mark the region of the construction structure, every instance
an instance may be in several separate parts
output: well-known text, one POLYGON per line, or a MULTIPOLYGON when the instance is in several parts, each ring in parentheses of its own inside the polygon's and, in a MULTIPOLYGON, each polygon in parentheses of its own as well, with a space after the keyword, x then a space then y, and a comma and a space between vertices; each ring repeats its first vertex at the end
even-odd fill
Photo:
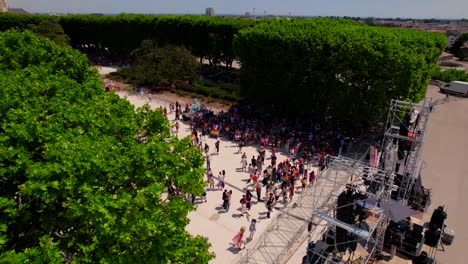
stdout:
POLYGON ((388 205, 391 191, 394 187, 393 182, 393 173, 389 174, 384 170, 370 166, 365 163, 342 157, 330 157, 331 161, 326 169, 320 173, 320 180, 323 184, 314 189, 314 196, 317 201, 314 206, 313 213, 310 223, 309 241, 306 258, 302 263, 340 263, 350 261, 354 263, 366 263, 380 253, 383 247, 387 218, 388 205), (347 178, 347 182, 336 181, 337 177, 347 178))
POLYGON ((269 226, 253 247, 240 253, 235 263, 286 263, 305 239, 304 234, 308 230, 308 240, 307 253, 302 263, 366 263, 376 258, 383 252, 385 235, 390 218, 390 209, 406 205, 414 192, 413 187, 421 169, 421 149, 430 113, 430 99, 418 104, 392 100, 383 137, 371 145, 369 163, 362 162, 340 156, 336 157, 327 156, 326 168, 319 173, 315 185, 308 187, 295 204, 286 208, 269 226))
MULTIPOLYGON (((285 263, 297 250, 307 238, 308 234, 307 230, 315 208, 320 204, 324 203, 327 197, 324 193, 334 186, 329 186, 330 181, 322 181, 322 173, 317 174, 317 180, 316 184, 308 188, 300 195, 295 203, 283 209, 275 207, 282 211, 272 222, 261 236, 257 240, 253 247, 244 250, 240 252, 234 263, 263 263, 267 264, 278 263, 285 263), (322 190, 322 193, 317 194, 317 190, 322 190)), ((333 180, 337 186, 343 186, 349 181, 349 175, 343 174, 335 174, 333 180)))
POLYGON ((309 248, 308 256, 312 258, 322 258, 332 263, 338 263, 345 259, 348 246, 361 244, 364 250, 368 252, 365 257, 366 261, 375 255, 381 248, 386 225, 386 209, 392 185, 393 178, 382 170, 357 161, 340 156, 336 157, 329 156, 326 169, 318 174, 316 184, 305 191, 300 197, 296 203, 286 209, 272 222, 253 247, 242 251, 235 263, 285 263, 305 240, 309 238, 309 245, 317 245, 309 248), (338 216, 349 209, 357 222, 352 224, 338 216), (345 196, 357 198, 345 204, 339 204, 338 200, 342 200, 345 196), (325 236, 329 236, 332 241, 327 244, 320 240, 325 236), (347 239, 342 240, 341 234, 346 234, 347 239))
MULTIPOLYGON (((422 165, 421 153, 423 140, 426 133, 429 118, 431 110, 431 99, 426 99, 421 103, 417 104, 398 100, 392 100, 389 110, 384 137, 381 144, 381 149, 385 150, 392 146, 392 148, 397 148, 397 160, 391 162, 395 164, 394 172, 396 173, 395 184, 399 187, 392 195, 393 199, 400 201, 404 204, 408 204, 419 190, 413 188, 416 181, 419 178, 422 165)), ((390 162, 384 159, 382 161, 384 164, 390 162)))

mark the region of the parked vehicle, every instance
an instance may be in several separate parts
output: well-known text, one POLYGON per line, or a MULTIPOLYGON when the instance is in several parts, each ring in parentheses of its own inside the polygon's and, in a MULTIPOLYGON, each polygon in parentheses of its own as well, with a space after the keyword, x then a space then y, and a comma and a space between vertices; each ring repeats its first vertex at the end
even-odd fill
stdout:
POLYGON ((460 95, 468 97, 468 82, 456 81, 452 81, 440 87, 440 91, 444 93, 447 93, 460 95))

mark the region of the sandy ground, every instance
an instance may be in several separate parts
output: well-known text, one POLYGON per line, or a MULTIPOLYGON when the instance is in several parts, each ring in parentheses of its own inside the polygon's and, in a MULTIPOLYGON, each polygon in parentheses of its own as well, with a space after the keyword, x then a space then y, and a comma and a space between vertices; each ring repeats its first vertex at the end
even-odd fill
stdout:
MULTIPOLYGON (((464 163, 468 161, 468 98, 463 98, 452 96, 446 99, 444 94, 439 93, 438 88, 434 86, 430 86, 427 93, 427 97, 431 97, 435 103, 434 110, 430 118, 427 134, 424 140, 423 153, 422 155, 425 165, 422 170, 422 175, 423 185, 432 189, 432 204, 427 213, 432 214, 433 209, 444 204, 448 214, 446 225, 457 233, 453 244, 449 246, 445 246, 445 251, 439 251, 437 259, 438 263, 457 264, 467 263, 468 255, 467 245, 468 241, 468 205, 464 201, 464 197, 468 192, 468 166, 464 163)), ((430 219, 430 215, 425 216, 430 219)))
MULTIPOLYGON (((466 246, 468 239, 468 206, 464 201, 464 194, 468 188, 468 167, 463 165, 467 162, 468 138, 468 99, 450 96, 447 100, 444 95, 439 93, 437 87, 430 86, 427 93, 427 97, 432 98, 435 106, 430 119, 423 149, 423 159, 425 163, 422 172, 423 185, 432 189, 432 204, 425 216, 426 220, 430 219, 433 209, 440 205, 445 205, 448 215, 447 226, 457 233, 453 244, 438 252, 437 263, 457 264, 467 263, 468 253, 466 246)), ((216 176, 222 169, 226 170, 226 188, 233 191, 233 197, 230 211, 226 213, 220 209, 222 192, 217 190, 207 190, 208 203, 198 203, 198 209, 189 215, 191 222, 186 228, 190 233, 207 237, 212 244, 211 250, 216 253, 216 258, 210 263, 232 263, 236 257, 237 251, 231 247, 230 242, 235 233, 243 226, 249 227, 249 223, 245 218, 240 216, 239 200, 246 187, 245 180, 249 174, 237 170, 240 166, 240 155, 236 153, 237 149, 233 142, 221 140, 220 153, 210 155, 213 172, 216 176)), ((153 108, 161 106, 167 106, 177 98, 174 94, 168 97, 155 95, 150 103, 146 95, 143 99, 136 95, 129 95, 123 91, 118 94, 126 98, 137 107, 147 103, 153 108)), ((257 226, 257 232, 254 238, 258 238, 270 222, 263 214, 266 210, 263 203, 257 203, 255 193, 251 212, 254 218, 259 219, 257 226)), ((288 263, 300 263, 306 251, 303 245, 288 263)), ((245 147, 242 151, 247 153, 249 159, 258 153, 256 147, 245 147)), ((187 125, 180 121, 181 127, 179 136, 185 136, 190 133, 187 125)), ((213 152, 215 140, 207 137, 206 141, 210 147, 210 152, 213 152)), ((412 263, 407 260, 394 260, 387 263, 412 263)), ((175 115, 171 114, 168 118, 173 124, 175 115)), ((279 162, 286 157, 279 153, 279 162)), ((190 102, 189 98, 185 100, 178 98, 182 102, 190 102)), ((271 152, 267 151, 266 157, 270 156, 271 152)), ((273 217, 278 213, 274 212, 273 217)))

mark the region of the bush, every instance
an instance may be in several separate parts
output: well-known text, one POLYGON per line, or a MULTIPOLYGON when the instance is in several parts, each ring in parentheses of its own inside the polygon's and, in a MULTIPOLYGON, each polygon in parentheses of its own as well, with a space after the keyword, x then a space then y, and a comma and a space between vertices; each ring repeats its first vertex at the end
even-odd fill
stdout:
POLYGON ((176 91, 182 91, 187 92, 192 94, 206 97, 230 102, 234 102, 239 100, 238 91, 235 86, 221 85, 216 84, 212 83, 202 83, 204 84, 181 85, 177 86, 175 93, 180 94, 176 91))
POLYGON ((432 79, 438 80, 446 82, 455 81, 463 81, 467 82, 468 80, 468 73, 462 70, 453 69, 449 69, 444 71, 439 68, 436 68, 433 73, 432 75, 432 79))

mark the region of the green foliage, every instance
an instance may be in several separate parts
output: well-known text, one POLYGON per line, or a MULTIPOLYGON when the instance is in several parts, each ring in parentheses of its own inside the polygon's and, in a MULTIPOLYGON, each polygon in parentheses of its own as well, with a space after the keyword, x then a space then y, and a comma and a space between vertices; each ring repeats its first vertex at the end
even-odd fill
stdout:
POLYGON ((240 92, 238 87, 229 85, 224 85, 207 82, 195 84, 189 85, 177 85, 176 90, 184 91, 196 96, 202 96, 223 101, 232 102, 236 102, 240 100, 239 93, 240 92))
POLYGON ((137 109, 113 93, 105 93, 96 71, 89 68, 86 57, 77 52, 37 37, 31 32, 0 32, 0 125, 0 260, 9 263, 62 263, 65 256, 70 256, 73 263, 207 263, 214 255, 208 252, 209 244, 202 237, 193 237, 184 230, 189 221, 187 215, 194 207, 182 197, 164 197, 165 183, 170 180, 184 192, 200 195, 203 191, 203 157, 199 150, 191 146, 189 138, 179 140, 169 136, 169 123, 160 110, 153 111, 147 106, 137 109))
POLYGON ((131 70, 125 70, 126 73, 130 73, 133 78, 135 79, 137 84, 149 85, 169 84, 178 81, 195 81, 199 79, 197 73, 199 66, 199 64, 189 50, 182 47, 172 46, 158 47, 157 44, 150 40, 144 40, 140 47, 132 52, 135 61, 131 70))
POLYGON ((43 20, 38 23, 40 24, 35 25, 33 24, 29 25, 29 29, 39 36, 45 37, 60 45, 67 46, 69 45, 70 39, 65 33, 62 27, 59 23, 57 19, 53 19, 43 20))
POLYGON ((259 24, 255 27, 241 30, 234 41, 234 47, 242 66, 240 76, 242 94, 250 98, 267 103, 277 103, 290 112, 306 112, 322 115, 326 113, 346 122, 371 122, 379 119, 386 110, 390 99, 417 101, 423 98, 429 79, 438 57, 445 46, 446 38, 438 34, 415 31, 373 27, 349 20, 310 19, 282 20, 259 24))
POLYGON ((468 82, 468 73, 462 70, 453 69, 443 70, 437 67, 434 71, 432 75, 432 79, 438 80, 446 82, 457 81, 461 81, 468 82))
MULTIPOLYGON (((123 57, 127 56, 140 45, 143 40, 151 39, 163 46, 169 45, 183 46, 187 48, 197 57, 206 58, 215 64, 224 63, 230 67, 235 57, 232 47, 232 42, 235 35, 240 29, 253 26, 259 22, 253 20, 200 16, 180 16, 168 15, 164 16, 129 14, 121 14, 116 16, 72 15, 59 16, 58 20, 71 40, 71 47, 93 44, 100 47, 107 47, 113 52, 123 57)), ((50 16, 42 15, 26 15, 0 14, 0 31, 12 28, 26 29, 30 23, 37 25, 40 21, 50 19, 50 16)))

